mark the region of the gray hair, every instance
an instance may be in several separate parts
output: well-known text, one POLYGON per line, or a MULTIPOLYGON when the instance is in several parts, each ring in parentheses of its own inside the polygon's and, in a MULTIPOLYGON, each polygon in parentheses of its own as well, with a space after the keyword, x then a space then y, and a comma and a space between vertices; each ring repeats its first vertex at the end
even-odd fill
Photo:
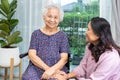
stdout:
POLYGON ((62 8, 57 5, 59 4, 50 4, 46 6, 43 8, 43 16, 45 16, 48 10, 49 9, 50 9, 54 8, 58 10, 60 14, 60 21, 62 21, 64 16, 64 11, 61 9, 62 8))

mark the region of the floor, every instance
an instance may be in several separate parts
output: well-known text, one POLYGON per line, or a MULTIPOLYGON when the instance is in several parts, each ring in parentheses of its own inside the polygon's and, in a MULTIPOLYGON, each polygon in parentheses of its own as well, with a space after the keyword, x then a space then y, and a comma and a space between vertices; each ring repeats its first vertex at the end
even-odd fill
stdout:
MULTIPOLYGON (((77 66, 75 65, 70 65, 70 71, 75 67, 77 66)), ((2 75, 0 75, 0 80, 4 80, 4 76, 2 75)), ((14 77, 14 80, 19 80, 18 77, 14 77)), ((74 79, 69 79, 72 80, 76 80, 74 79)), ((9 79, 8 78, 8 80, 9 80, 9 79)))
MULTIPOLYGON (((0 76, 0 80, 4 80, 4 76, 0 76)), ((14 77, 14 80, 20 80, 16 77, 14 77)), ((8 78, 8 80, 9 80, 9 79, 8 78)))

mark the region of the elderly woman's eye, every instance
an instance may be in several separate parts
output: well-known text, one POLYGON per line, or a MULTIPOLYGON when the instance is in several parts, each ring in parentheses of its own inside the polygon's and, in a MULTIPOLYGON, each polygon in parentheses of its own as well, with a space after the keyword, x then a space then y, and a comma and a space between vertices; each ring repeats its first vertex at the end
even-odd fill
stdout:
POLYGON ((59 18, 57 17, 56 15, 55 19, 59 18))
POLYGON ((50 15, 46 16, 49 18, 52 18, 52 16, 50 15))

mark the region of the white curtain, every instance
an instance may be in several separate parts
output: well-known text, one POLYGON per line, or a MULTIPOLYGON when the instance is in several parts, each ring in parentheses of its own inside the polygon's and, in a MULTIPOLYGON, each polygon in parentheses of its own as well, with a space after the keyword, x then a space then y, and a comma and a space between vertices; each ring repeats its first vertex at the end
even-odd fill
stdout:
MULTIPOLYGON (((100 2, 99 1, 100 9, 100 17, 102 17, 108 20, 111 25, 114 24, 112 22, 112 10, 111 1, 113 0, 99 0, 100 2)), ((111 28, 111 29, 114 40, 115 39, 115 35, 114 32, 115 34, 115 29, 112 25, 111 28)))
POLYGON ((17 27, 16 26, 16 30, 20 30, 21 31, 21 35, 23 38, 23 42, 19 44, 20 48, 20 52, 23 53, 28 51, 30 41, 31 35, 32 32, 36 29, 38 29, 43 26, 42 14, 41 10, 43 5, 42 2, 42 0, 18 0, 18 4, 16 13, 15 17, 19 19, 19 23, 17 27))
POLYGON ((116 43, 120 46, 120 0, 112 0, 112 12, 113 16, 112 14, 112 18, 111 22, 112 20, 112 25, 115 29, 115 34, 114 32, 115 38, 116 43))
POLYGON ((99 1, 100 11, 100 17, 104 17, 105 18, 110 22, 111 22, 111 0, 99 0, 100 2, 99 1))
POLYGON ((111 29, 113 37, 116 43, 120 46, 120 27, 119 29, 120 21, 120 0, 100 0, 100 17, 104 17, 105 18, 109 21, 111 25, 111 29))

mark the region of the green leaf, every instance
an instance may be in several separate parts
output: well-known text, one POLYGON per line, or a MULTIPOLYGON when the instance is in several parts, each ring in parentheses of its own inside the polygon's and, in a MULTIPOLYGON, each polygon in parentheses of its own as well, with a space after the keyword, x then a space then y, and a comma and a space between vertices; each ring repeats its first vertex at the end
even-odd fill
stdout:
POLYGON ((5 18, 6 16, 6 15, 2 9, 1 8, 1 3, 0 6, 0 14, 2 14, 5 18))
POLYGON ((10 24, 9 23, 9 21, 4 19, 2 19, 1 21, 0 19, 0 23, 10 24))
POLYGON ((19 36, 17 37, 16 38, 12 44, 17 44, 23 41, 22 37, 19 36))
POLYGON ((0 23, 0 30, 2 30, 8 33, 10 32, 9 25, 8 25, 4 23, 0 23))
POLYGON ((0 40, 0 43, 3 43, 4 41, 5 40, 0 40))
POLYGON ((15 12, 16 11, 14 11, 10 12, 7 16, 8 20, 12 20, 11 19, 13 16, 15 12))
POLYGON ((1 0, 1 4, 4 9, 4 11, 7 15, 9 12, 9 4, 8 0, 1 0))
POLYGON ((10 11, 14 11, 17 7, 17 0, 13 0, 10 4, 10 11))
POLYGON ((0 37, 4 39, 6 39, 6 38, 9 34, 3 31, 0 31, 0 37))
POLYGON ((8 39, 7 37, 8 44, 14 43, 16 38, 20 35, 20 31, 18 31, 14 32, 12 35, 8 36, 8 39))
POLYGON ((1 11, 2 11, 6 16, 8 12, 7 12, 2 4, 0 6, 1 11))
POLYGON ((9 29, 13 30, 16 25, 17 27, 18 21, 19 23, 18 19, 12 19, 10 22, 11 26, 10 24, 11 28, 9 29))
POLYGON ((7 46, 7 43, 5 41, 1 41, 1 47, 3 47, 7 46))

